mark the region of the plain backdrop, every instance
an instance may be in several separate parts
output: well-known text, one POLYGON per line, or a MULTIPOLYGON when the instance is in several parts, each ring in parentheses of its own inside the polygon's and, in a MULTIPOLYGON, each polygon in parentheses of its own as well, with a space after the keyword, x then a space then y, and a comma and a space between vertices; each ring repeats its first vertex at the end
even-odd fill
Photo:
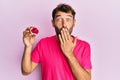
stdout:
POLYGON ((38 27, 40 31, 40 32, 36 39, 36 44, 41 38, 53 35, 55 34, 54 28, 52 26, 51 22, 52 16, 51 18, 53 8, 54 8, 60 3, 65 3, 69 4, 75 9, 76 13, 76 24, 75 26, 72 34, 83 40, 85 40, 90 43, 91 47, 91 58, 93 67, 92 72, 92 80, 120 80, 120 1, 118 0, 0 0, 0 79, 3 80, 41 80, 41 71, 40 66, 36 68, 34 72, 28 76, 23 76, 21 73, 21 61, 24 47, 22 37, 23 32, 26 28, 27 27, 33 25, 38 27))

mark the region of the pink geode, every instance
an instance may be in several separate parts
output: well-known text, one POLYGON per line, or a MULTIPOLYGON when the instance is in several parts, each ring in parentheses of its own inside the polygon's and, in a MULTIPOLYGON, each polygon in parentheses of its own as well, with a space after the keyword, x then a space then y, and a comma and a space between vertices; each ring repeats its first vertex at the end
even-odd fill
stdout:
POLYGON ((36 27, 32 27, 30 30, 31 33, 36 35, 40 32, 39 31, 36 27))

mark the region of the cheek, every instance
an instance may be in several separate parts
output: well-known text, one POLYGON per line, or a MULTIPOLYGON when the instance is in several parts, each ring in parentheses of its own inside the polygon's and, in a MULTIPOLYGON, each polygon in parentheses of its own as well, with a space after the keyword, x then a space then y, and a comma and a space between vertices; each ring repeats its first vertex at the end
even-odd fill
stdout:
POLYGON ((62 27, 62 23, 58 22, 60 23, 55 23, 54 25, 60 28, 62 27))
POLYGON ((54 24, 59 25, 63 24, 61 23, 63 22, 57 22, 54 24))
POLYGON ((68 29, 70 29, 75 25, 70 23, 68 24, 67 25, 68 29))

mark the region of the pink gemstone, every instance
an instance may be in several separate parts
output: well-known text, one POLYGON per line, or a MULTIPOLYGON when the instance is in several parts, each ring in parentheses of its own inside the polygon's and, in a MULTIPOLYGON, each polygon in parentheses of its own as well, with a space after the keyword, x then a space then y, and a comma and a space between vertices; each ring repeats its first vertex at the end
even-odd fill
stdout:
POLYGON ((39 31, 36 27, 32 27, 30 31, 33 33, 31 34, 38 34, 39 32, 39 31))

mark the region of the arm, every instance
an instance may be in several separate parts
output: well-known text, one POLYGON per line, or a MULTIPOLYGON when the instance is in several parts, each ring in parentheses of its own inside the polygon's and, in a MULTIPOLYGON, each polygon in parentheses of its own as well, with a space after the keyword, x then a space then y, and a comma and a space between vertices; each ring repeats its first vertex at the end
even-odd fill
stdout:
MULTIPOLYGON (((82 68, 74 55, 73 56, 69 56, 69 58, 67 58, 69 64, 73 74, 74 74, 74 75, 76 79, 77 80, 90 80, 91 78, 91 70, 86 70, 82 68)), ((72 54, 73 54, 73 53, 72 52, 72 54)))
POLYGON ((35 68, 38 64, 31 61, 31 54, 33 45, 35 40, 35 36, 30 34, 29 29, 31 28, 27 28, 23 33, 23 41, 25 46, 23 55, 21 65, 21 70, 23 75, 27 75, 31 73, 35 68))
POLYGON ((73 39, 69 33, 66 29, 64 29, 61 31, 61 35, 59 35, 59 39, 61 44, 61 49, 63 52, 63 53, 66 57, 70 66, 72 72, 76 80, 91 80, 91 70, 87 70, 83 69, 77 60, 73 53, 74 48, 76 44, 77 38, 75 38, 74 42, 73 39))

